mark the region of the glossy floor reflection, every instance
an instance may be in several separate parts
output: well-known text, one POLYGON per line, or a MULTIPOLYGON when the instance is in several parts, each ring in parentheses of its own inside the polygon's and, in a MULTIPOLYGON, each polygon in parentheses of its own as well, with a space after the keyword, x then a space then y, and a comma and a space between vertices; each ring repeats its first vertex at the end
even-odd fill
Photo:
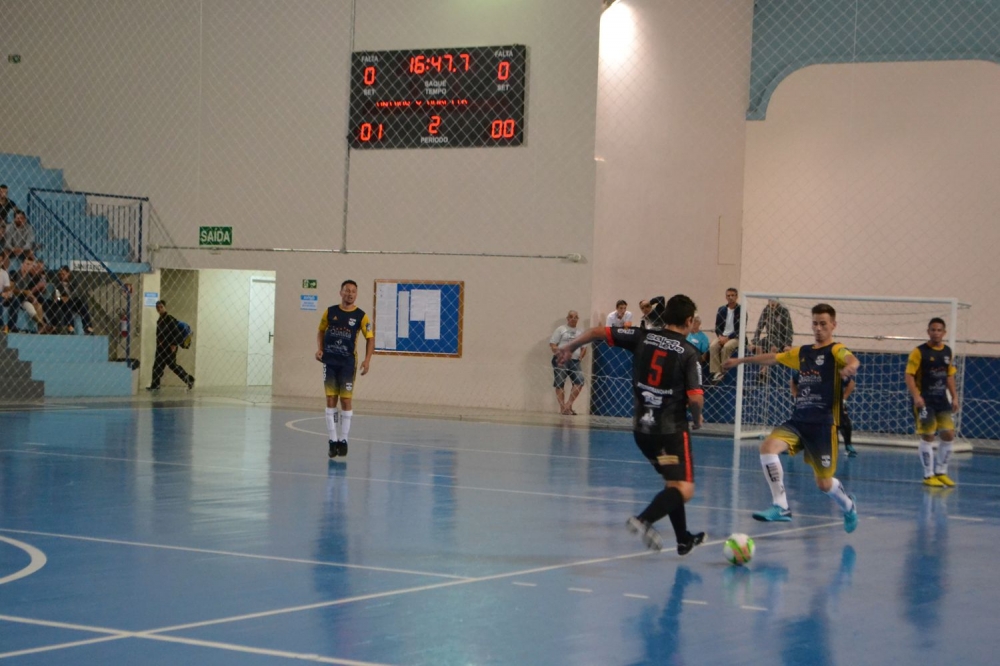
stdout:
POLYGON ((328 462, 322 414, 256 407, 155 405, 133 409, 98 408, 3 412, 0 421, 0 658, 15 664, 259 664, 300 660, 339 664, 779 664, 992 663, 1000 644, 991 602, 1000 588, 995 555, 1000 536, 1000 456, 963 457, 954 463, 955 490, 924 490, 916 452, 864 449, 855 460, 841 459, 838 475, 858 498, 862 524, 848 536, 832 503, 814 488, 811 472, 801 459, 783 459, 795 520, 784 525, 757 524, 749 515, 770 502, 754 446, 695 437, 697 494, 688 511, 691 529, 708 531, 710 542, 682 560, 672 549, 650 554, 624 527, 625 518, 641 509, 661 486, 625 432, 357 415, 347 461, 328 462), (757 556, 748 568, 729 567, 722 558, 720 540, 733 531, 749 532, 757 541, 757 556))

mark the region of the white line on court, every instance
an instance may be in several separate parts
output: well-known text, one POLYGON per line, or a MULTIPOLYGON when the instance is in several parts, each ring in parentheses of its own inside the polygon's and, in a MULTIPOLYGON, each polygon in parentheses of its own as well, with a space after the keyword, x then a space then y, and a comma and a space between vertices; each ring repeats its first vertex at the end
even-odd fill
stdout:
POLYGON ((592 589, 584 588, 570 587, 569 586, 568 591, 582 593, 592 593, 593 591, 592 589))
POLYGON ((622 596, 629 598, 647 600, 651 598, 646 595, 626 593, 622 596))
POLYGON ((4 621, 31 625, 96 633, 109 634, 122 637, 131 635, 131 632, 115 629, 101 627, 28 618, 18 616, 0 615, 0 621, 4 621))
POLYGON ((690 599, 682 599, 681 602, 685 604, 700 605, 705 606, 709 605, 707 601, 690 599))
MULTIPOLYGON (((470 577, 421 571, 351 564, 267 555, 251 554, 219 550, 112 539, 35 531, 0 528, 0 532, 21 534, 99 543, 147 548, 228 556, 242 558, 352 569, 443 578, 458 580, 471 580, 470 577)), ((14 541, 0 536, 0 540, 12 542, 14 541)), ((1 584, 7 579, 0 579, 1 584)))
MULTIPOLYGON (((649 465, 647 460, 604 458, 545 453, 441 446, 440 444, 425 444, 395 441, 379 440, 355 437, 350 441, 405 447, 486 454, 538 457, 557 459, 582 460, 593 462, 614 463, 634 465, 649 465)), ((324 416, 295 419, 285 423, 286 427, 294 431, 326 438, 328 433, 313 431, 298 427, 294 424, 304 421, 323 420, 324 416)), ((894 483, 914 485, 922 485, 922 480, 898 479, 889 480, 883 479, 858 479, 858 481, 872 480, 887 483, 894 483)), ((731 467, 712 466, 698 464, 697 469, 706 470, 731 471, 731 467)), ((1000 484, 964 483, 960 485, 972 487, 997 488, 1000 484)), ((749 469, 741 469, 739 473, 748 474, 760 474, 759 470, 755 467, 749 469)), ((513 425, 535 425, 533 424, 509 424, 513 425)), ((786 470, 786 476, 790 473, 786 470)))
POLYGON ((525 582, 515 581, 511 584, 515 586, 530 587, 537 587, 537 583, 529 583, 525 582))
POLYGON ((141 634, 136 637, 150 640, 233 651, 259 655, 271 656, 319 663, 336 664, 342 666, 388 666, 383 664, 321 656, 317 654, 308 654, 261 648, 257 648, 228 643, 187 638, 183 637, 145 634, 141 634))
POLYGON ((744 610, 764 612, 768 611, 768 609, 763 607, 747 605, 741 605, 740 608, 744 610))
POLYGON ((28 544, 12 539, 0 536, 0 540, 24 551, 29 555, 30 559, 29 564, 21 570, 0 579, 0 585, 12 582, 23 578, 36 572, 45 566, 47 562, 47 558, 43 552, 37 548, 28 544))
MULTIPOLYGON (((8 453, 118 462, 137 463, 187 468, 201 470, 210 470, 252 472, 266 475, 303 477, 329 479, 328 474, 214 465, 170 462, 136 458, 85 455, 35 450, 9 449, 0 449, 0 453, 8 453)), ((626 499, 600 496, 574 495, 558 493, 460 485, 455 484, 448 487, 456 490, 501 493, 517 495, 600 502, 641 506, 649 502, 644 499, 626 499)), ((343 475, 338 479, 400 485, 409 485, 422 487, 441 488, 440 484, 424 482, 343 475)), ((687 510, 707 510, 746 513, 749 509, 693 504, 686 504, 687 510)), ((798 517, 806 518, 825 519, 829 515, 820 515, 797 513, 798 517)))
POLYGON ((114 635, 106 636, 64 643, 43 646, 4 653, 0 653, 0 659, 10 658, 32 654, 72 648, 128 638, 128 634, 118 634, 114 635))
MULTIPOLYGON (((305 605, 276 609, 254 613, 161 628, 140 632, 140 636, 149 635, 266 617, 325 608, 359 602, 456 586, 518 577, 564 569, 638 558, 652 555, 657 551, 645 550, 636 553, 577 561, 457 581, 452 581, 374 593, 305 605)), ((840 521, 754 535, 755 540, 777 535, 825 528, 842 525, 840 521)), ((705 542, 702 546, 722 545, 724 539, 705 542)))

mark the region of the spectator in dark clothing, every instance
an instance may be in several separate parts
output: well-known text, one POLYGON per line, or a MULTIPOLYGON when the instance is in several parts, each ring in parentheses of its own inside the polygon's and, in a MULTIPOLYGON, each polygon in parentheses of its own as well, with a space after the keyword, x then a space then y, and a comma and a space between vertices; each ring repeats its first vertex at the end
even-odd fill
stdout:
POLYGON ((43 308, 43 295, 48 287, 45 275, 45 268, 43 263, 30 258, 24 258, 19 269, 13 276, 13 296, 8 305, 8 328, 10 332, 17 332, 16 321, 16 312, 18 307, 22 308, 36 323, 39 333, 48 333, 48 327, 45 322, 43 308))
POLYGON ((15 209, 14 214, 14 223, 5 225, 5 239, 4 256, 15 256, 24 259, 34 259, 35 239, 34 230, 27 220, 26 215, 21 209, 15 209))
MULTIPOLYGON (((5 225, 9 220, 9 216, 10 212, 16 210, 17 206, 15 202, 8 198, 8 188, 6 184, 0 184, 0 223, 5 225)), ((3 231, 0 231, 0 236, 2 236, 3 231)))
POLYGON ((151 384, 146 390, 158 390, 165 368, 171 369, 187 386, 188 390, 192 390, 195 380, 194 376, 190 375, 176 362, 177 347, 183 342, 184 334, 176 318, 168 314, 165 301, 161 300, 156 302, 156 309, 159 314, 156 330, 156 349, 153 367, 151 384))
POLYGON ((82 326, 86 335, 92 335, 94 331, 86 299, 80 296, 82 292, 78 289, 68 266, 64 266, 59 269, 56 277, 54 293, 48 313, 50 324, 56 328, 56 332, 62 332, 75 333, 74 322, 74 315, 80 316, 82 326))

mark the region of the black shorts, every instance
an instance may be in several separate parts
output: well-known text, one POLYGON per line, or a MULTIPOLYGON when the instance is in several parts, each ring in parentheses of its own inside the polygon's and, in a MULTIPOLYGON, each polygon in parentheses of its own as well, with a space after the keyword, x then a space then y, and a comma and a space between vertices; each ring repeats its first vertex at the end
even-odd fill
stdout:
POLYGON ((838 447, 837 428, 832 424, 820 424, 790 420, 775 428, 771 433, 770 438, 782 440, 788 444, 789 454, 793 456, 804 449, 804 457, 807 463, 812 467, 817 478, 832 478, 836 472, 838 447))
POLYGON ((639 449, 661 476, 667 481, 682 481, 694 483, 693 453, 690 444, 690 436, 686 430, 671 434, 653 434, 634 432, 634 438, 639 449))

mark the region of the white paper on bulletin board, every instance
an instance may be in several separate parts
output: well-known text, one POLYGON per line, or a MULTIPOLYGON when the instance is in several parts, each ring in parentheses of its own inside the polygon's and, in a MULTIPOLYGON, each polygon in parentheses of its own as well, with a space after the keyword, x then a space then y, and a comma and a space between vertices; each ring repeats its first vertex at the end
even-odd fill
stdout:
POLYGON ((396 299, 397 295, 397 283, 378 282, 376 292, 375 343, 377 349, 395 350, 397 335, 396 323, 397 315, 396 299))

